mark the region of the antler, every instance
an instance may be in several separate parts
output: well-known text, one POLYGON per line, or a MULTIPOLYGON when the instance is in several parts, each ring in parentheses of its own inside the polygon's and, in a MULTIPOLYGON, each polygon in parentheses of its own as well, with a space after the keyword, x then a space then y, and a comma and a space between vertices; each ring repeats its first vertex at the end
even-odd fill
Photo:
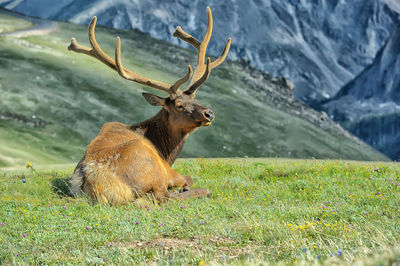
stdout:
MULTIPOLYGON (((192 68, 189 64, 187 74, 173 84, 170 84, 163 82, 150 79, 133 72, 122 66, 121 55, 121 49, 120 38, 117 37, 115 52, 115 61, 103 51, 98 44, 95 37, 95 26, 98 18, 94 16, 89 26, 89 40, 92 48, 79 45, 74 37, 67 49, 78 53, 82 53, 93 57, 104 63, 109 67, 118 72, 120 76, 128 80, 132 81, 157 89, 167 92, 170 98, 174 99, 182 93, 179 89, 183 84, 189 80, 193 72, 192 68)), ((193 46, 198 50, 198 58, 196 67, 191 81, 185 93, 194 97, 197 90, 208 78, 212 69, 221 64, 225 59, 229 50, 231 42, 231 38, 229 38, 220 56, 214 61, 212 63, 209 57, 206 64, 205 61, 206 50, 211 37, 213 24, 211 9, 207 6, 208 23, 206 32, 202 42, 199 42, 197 39, 183 31, 179 25, 173 35, 173 36, 187 42, 193 46)))
POLYGON ((117 39, 115 53, 115 61, 103 51, 98 44, 95 37, 95 26, 98 18, 94 16, 89 26, 89 40, 92 48, 82 46, 78 44, 75 38, 72 38, 71 43, 68 47, 68 49, 78 53, 82 53, 93 57, 97 59, 105 64, 112 69, 117 71, 120 76, 126 79, 157 89, 164 91, 168 93, 171 99, 176 98, 181 92, 179 89, 179 87, 189 80, 192 74, 192 68, 189 64, 187 74, 173 84, 162 82, 147 78, 131 71, 122 66, 121 55, 120 57, 121 51, 120 39, 118 36, 117 39))
POLYGON ((207 6, 208 23, 206 32, 202 42, 198 41, 196 38, 185 32, 179 25, 173 35, 173 36, 178 38, 192 45, 198 52, 198 56, 197 65, 195 69, 193 77, 185 93, 193 96, 194 97, 197 90, 208 78, 211 70, 221 64, 225 59, 229 51, 230 46, 231 42, 231 38, 228 39, 223 50, 221 54, 215 61, 211 62, 210 58, 207 58, 207 64, 205 61, 206 50, 211 37, 213 24, 211 9, 207 6))

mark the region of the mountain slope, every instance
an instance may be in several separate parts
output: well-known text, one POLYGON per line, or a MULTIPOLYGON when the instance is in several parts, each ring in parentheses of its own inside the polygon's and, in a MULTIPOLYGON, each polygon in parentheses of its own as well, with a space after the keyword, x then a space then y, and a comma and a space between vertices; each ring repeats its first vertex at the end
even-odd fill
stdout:
POLYGON ((373 63, 358 76, 340 90, 338 94, 330 101, 325 104, 324 108, 331 116, 335 120, 339 122, 347 129, 390 157, 395 160, 400 160, 400 51, 400 24, 398 24, 383 48, 378 53, 373 63))
POLYGON ((230 35, 233 39, 230 55, 230 59, 247 58, 253 66, 276 75, 289 77, 295 84, 295 97, 314 106, 336 94, 340 87, 349 81, 371 63, 376 53, 383 45, 399 18, 382 0, 326 1, 258 0, 242 1, 237 0, 215 1, 163 0, 129 1, 96 0, 92 1, 80 0, 64 0, 60 1, 44 0, 0 0, 0 6, 30 15, 45 18, 69 21, 86 25, 95 14, 99 17, 99 24, 122 29, 136 28, 156 38, 165 40, 177 44, 177 40, 171 36, 177 24, 198 37, 204 32, 206 21, 205 7, 210 4, 214 15, 214 35, 210 47, 211 54, 219 54, 221 46, 230 35))
MULTIPOLYGON (((120 121, 126 123, 136 123, 154 115, 159 109, 146 103, 140 92, 147 88, 120 78, 117 73, 96 60, 85 55, 68 52, 66 48, 71 37, 75 36, 80 44, 87 45, 87 27, 60 23, 57 30, 49 35, 20 38, 6 37, 0 38, 0 134, 0 166, 20 165, 31 159, 37 164, 79 161, 87 144, 98 132, 103 122, 120 121)), ((388 159, 349 134, 322 114, 309 108, 292 97, 293 84, 285 78, 276 78, 249 67, 247 61, 236 62, 226 62, 213 71, 209 80, 199 90, 197 97, 201 103, 213 109, 217 118, 211 127, 200 129, 192 134, 184 148, 182 156, 191 157, 228 157, 239 156, 317 158, 336 158, 366 160, 388 159)), ((158 41, 138 31, 119 31, 96 27, 96 38, 106 52, 113 54, 116 34, 120 35, 122 40, 122 55, 125 66, 143 75, 159 80, 171 82, 185 73, 187 64, 194 65, 195 55, 192 51, 158 41)))

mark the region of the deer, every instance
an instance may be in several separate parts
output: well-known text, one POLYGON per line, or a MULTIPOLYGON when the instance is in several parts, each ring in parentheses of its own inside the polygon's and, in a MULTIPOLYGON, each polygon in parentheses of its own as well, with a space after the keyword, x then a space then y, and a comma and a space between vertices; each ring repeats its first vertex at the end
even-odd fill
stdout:
POLYGON ((190 189, 193 184, 193 179, 189 176, 180 174, 171 167, 179 155, 190 134, 200 127, 206 127, 210 125, 215 117, 212 110, 201 105, 195 98, 196 92, 201 85, 209 78, 211 70, 223 63, 228 54, 232 38, 228 39, 219 57, 211 62, 210 56, 206 58, 206 50, 212 34, 213 22, 211 9, 207 6, 207 16, 208 20, 206 32, 201 42, 178 26, 172 35, 193 46, 197 51, 197 64, 194 71, 191 65, 188 65, 186 74, 174 83, 170 84, 145 77, 124 67, 121 60, 121 46, 120 37, 116 38, 115 56, 114 60, 101 49, 95 38, 95 28, 98 17, 94 16, 89 25, 89 40, 91 48, 79 45, 73 37, 67 50, 93 57, 115 71, 123 78, 168 93, 167 98, 148 93, 141 93, 144 98, 150 105, 162 107, 155 116, 142 122, 130 125, 117 122, 108 122, 103 125, 98 134, 89 144, 82 158, 78 163, 70 179, 70 188, 73 195, 86 194, 91 199, 100 203, 113 205, 129 203, 148 193, 152 193, 156 201, 161 204, 171 199, 176 200, 210 196, 211 191, 207 189, 190 189), (189 84, 184 91, 179 88, 190 80, 189 84), (179 193, 171 192, 167 189, 179 189, 179 193))

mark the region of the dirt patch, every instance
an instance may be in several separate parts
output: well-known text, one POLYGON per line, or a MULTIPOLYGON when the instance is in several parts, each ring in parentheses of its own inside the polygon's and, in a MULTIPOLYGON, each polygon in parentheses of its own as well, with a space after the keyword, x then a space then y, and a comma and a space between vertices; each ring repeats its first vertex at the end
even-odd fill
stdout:
POLYGON ((195 236, 191 238, 192 241, 196 241, 200 243, 202 241, 207 241, 213 244, 220 245, 231 245, 237 243, 239 243, 238 242, 228 237, 224 236, 195 236))
POLYGON ((167 252, 169 251, 183 249, 191 249, 201 253, 206 252, 210 252, 210 248, 215 250, 211 252, 219 256, 222 256, 227 259, 231 259, 254 252, 254 250, 260 247, 254 243, 250 242, 244 246, 239 242, 228 237, 224 236, 195 236, 188 239, 164 238, 159 238, 147 241, 118 242, 109 242, 105 244, 109 247, 115 247, 123 249, 143 249, 152 248, 161 249, 167 252))
POLYGON ((196 248, 200 246, 205 242, 208 242, 215 245, 232 245, 236 243, 236 242, 228 237, 220 236, 195 236, 188 239, 164 238, 159 238, 148 241, 143 241, 121 242, 109 242, 105 244, 109 247, 114 247, 138 249, 143 248, 161 248, 165 250, 171 249, 182 248, 196 248))
POLYGON ((185 247, 193 247, 198 244, 187 239, 162 238, 158 238, 160 239, 155 239, 148 241, 143 241, 121 242, 108 242, 106 245, 109 247, 115 247, 129 249, 154 248, 158 248, 166 250, 173 249, 177 249, 185 247))

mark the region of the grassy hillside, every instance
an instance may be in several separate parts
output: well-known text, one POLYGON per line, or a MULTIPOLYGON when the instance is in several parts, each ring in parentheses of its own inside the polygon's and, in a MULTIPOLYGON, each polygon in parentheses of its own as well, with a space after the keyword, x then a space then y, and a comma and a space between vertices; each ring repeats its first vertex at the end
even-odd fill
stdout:
POLYGON ((33 25, 32 24, 32 23, 28 21, 21 19, 12 17, 8 15, 1 13, 1 9, 0 11, 0 33, 2 33, 17 30, 27 28, 33 25))
POLYGON ((85 198, 72 198, 67 196, 67 178, 72 172, 72 167, 32 171, 28 169, 11 172, 0 172, 0 264, 121 264, 156 263, 160 265, 173 264, 245 263, 254 264, 265 260, 275 266, 277 262, 286 263, 353 265, 357 262, 373 265, 390 265, 400 262, 399 238, 400 204, 400 169, 397 163, 368 163, 336 161, 264 159, 208 160, 200 159, 195 160, 178 160, 175 169, 194 178, 195 187, 212 189, 213 193, 210 198, 173 202, 162 206, 154 205, 151 201, 141 200, 139 204, 112 207, 92 204, 85 198))
MULTIPOLYGON (((113 121, 136 123, 152 116, 158 109, 147 104, 140 94, 144 90, 152 90, 120 78, 116 73, 94 59, 87 56, 66 51, 71 37, 76 37, 80 44, 88 45, 87 27, 60 23, 57 30, 49 35, 18 38, 0 36, 0 167, 24 165, 29 161, 39 164, 74 162, 80 159, 87 144, 98 132, 103 123, 113 121)), ((181 155, 188 157, 228 157, 239 156, 355 159, 360 160, 386 160, 384 156, 349 135, 324 116, 294 100, 279 81, 239 63, 228 62, 213 71, 209 80, 198 92, 197 97, 200 102, 214 110, 217 118, 211 127, 200 129, 191 136, 181 155)), ((191 51, 162 42, 136 31, 119 31, 98 27, 95 33, 100 44, 110 55, 114 55, 115 37, 121 35, 124 65, 139 73, 155 79, 171 82, 184 74, 188 63, 194 64, 195 54, 191 51)))

